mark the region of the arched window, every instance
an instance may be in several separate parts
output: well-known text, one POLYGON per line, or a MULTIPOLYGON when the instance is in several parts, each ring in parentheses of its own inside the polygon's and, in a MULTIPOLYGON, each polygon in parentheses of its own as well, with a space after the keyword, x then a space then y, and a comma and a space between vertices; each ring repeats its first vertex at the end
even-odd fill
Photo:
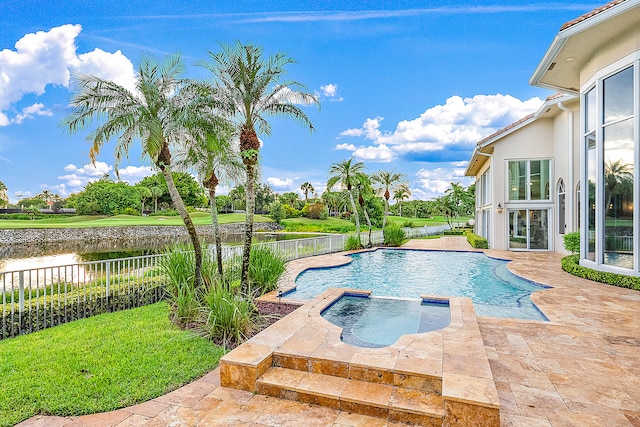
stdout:
POLYGON ((565 195, 566 195, 564 182, 562 178, 559 178, 557 185, 557 193, 558 201, 557 205, 558 221, 558 233, 562 235, 565 234, 566 225, 565 204, 565 195))

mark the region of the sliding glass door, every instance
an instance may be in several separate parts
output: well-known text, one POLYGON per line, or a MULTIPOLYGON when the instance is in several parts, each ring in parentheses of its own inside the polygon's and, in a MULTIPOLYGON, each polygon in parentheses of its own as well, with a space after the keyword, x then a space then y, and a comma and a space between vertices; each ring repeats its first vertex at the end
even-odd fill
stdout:
POLYGON ((549 209, 516 209, 508 211, 509 219, 509 249, 514 250, 549 250, 549 209))

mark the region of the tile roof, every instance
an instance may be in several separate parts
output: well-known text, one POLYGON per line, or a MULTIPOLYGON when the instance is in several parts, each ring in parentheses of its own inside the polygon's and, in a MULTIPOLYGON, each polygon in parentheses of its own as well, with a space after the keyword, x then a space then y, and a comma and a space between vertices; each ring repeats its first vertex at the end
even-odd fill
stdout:
POLYGON ((497 136, 502 134, 527 121, 534 117, 535 113, 531 113, 525 117, 503 128, 484 138, 477 143, 478 146, 482 145, 485 142, 489 141, 497 136))
POLYGON ((562 25, 559 31, 562 31, 584 21, 607 10, 608 10, 617 5, 623 3, 628 0, 614 0, 589 12, 584 14, 577 18, 562 25))

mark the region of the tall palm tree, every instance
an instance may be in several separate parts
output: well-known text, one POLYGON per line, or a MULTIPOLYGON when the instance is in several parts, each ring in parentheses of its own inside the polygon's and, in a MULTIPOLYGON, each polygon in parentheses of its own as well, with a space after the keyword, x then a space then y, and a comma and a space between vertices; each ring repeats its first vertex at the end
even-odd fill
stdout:
POLYGON ((385 211, 383 217, 383 222, 382 229, 386 228, 387 217, 389 209, 389 200, 391 196, 391 192, 399 185, 401 180, 404 176, 403 174, 392 171, 379 171, 372 175, 372 180, 376 185, 377 192, 382 195, 385 201, 385 211))
POLYGON ((158 198, 162 197, 164 193, 164 189, 162 187, 158 186, 150 186, 149 189, 151 193, 151 197, 153 198, 154 202, 154 212, 157 213, 158 207, 158 198))
POLYGON ((240 136, 240 152, 246 171, 246 217, 244 247, 242 263, 241 282, 243 286, 248 286, 248 274, 254 218, 255 196, 255 178, 261 144, 257 132, 270 135, 271 127, 266 118, 270 116, 287 116, 296 120, 309 127, 310 131, 314 130, 311 121, 298 105, 318 105, 318 100, 299 83, 285 79, 287 66, 295 61, 283 53, 278 53, 267 58, 263 56, 263 49, 258 46, 237 42, 232 45, 222 45, 220 53, 209 52, 210 60, 203 64, 215 76, 217 96, 222 105, 226 105, 228 116, 234 121, 240 136))
POLYGON ((136 75, 136 88, 134 93, 112 81, 85 74, 78 74, 74 76, 75 93, 71 102, 74 109, 66 120, 66 126, 71 134, 91 125, 94 119, 103 122, 88 136, 93 143, 89 153, 90 158, 94 163, 101 149, 108 141, 117 136, 114 166, 117 174, 119 163, 125 157, 135 140, 141 140, 143 154, 162 172, 173 204, 180 215, 189 234, 195 253, 194 287, 198 287, 202 282, 201 272, 202 264, 202 248, 194 225, 179 194, 173 179, 170 146, 181 142, 185 138, 187 127, 192 119, 188 106, 181 97, 181 88, 184 82, 180 77, 184 70, 183 62, 179 54, 173 55, 159 61, 150 55, 143 54, 136 75))
POLYGON ((221 131, 215 134, 208 134, 201 140, 190 144, 178 153, 178 167, 184 170, 195 169, 204 187, 208 189, 217 263, 218 273, 222 276, 223 272, 222 253, 222 239, 219 226, 216 201, 216 190, 219 183, 237 182, 242 173, 242 163, 237 148, 231 141, 232 133, 221 131))
POLYGON ((368 180, 368 176, 364 173, 365 165, 361 162, 353 162, 353 158, 335 163, 330 166, 329 172, 330 176, 327 182, 327 190, 331 189, 337 184, 346 189, 349 195, 350 204, 354 214, 356 229, 356 234, 359 240, 360 238, 360 226, 359 217, 355 203, 354 196, 354 188, 361 180, 368 180))
POLYGON ((5 184, 1 181, 0 182, 0 207, 7 206, 8 206, 9 202, 7 191, 8 189, 5 184))
POLYGON ((315 190, 312 184, 308 182, 306 182, 302 184, 300 188, 303 193, 304 193, 305 197, 305 202, 308 201, 308 195, 309 193, 313 193, 315 190))
POLYGON ((138 191, 140 195, 141 201, 141 215, 144 216, 145 206, 145 200, 146 200, 153 197, 151 190, 148 187, 144 186, 138 186, 138 191))
POLYGON ((395 189, 393 197, 399 205, 399 216, 402 217, 402 202, 407 199, 411 196, 411 192, 409 187, 407 183, 402 183, 395 189))
POLYGON ((370 178, 365 173, 355 182, 354 189, 357 194, 358 202, 363 212, 368 228, 368 247, 372 247, 372 225, 368 211, 366 207, 366 201, 372 194, 373 188, 372 190, 370 178))
POLYGON ((605 212, 608 211, 614 191, 618 185, 628 182, 633 182, 633 165, 628 163, 624 163, 623 158, 616 161, 609 160, 604 166, 605 184, 607 196, 607 201, 605 207, 605 212))
POLYGON ((459 227, 459 216, 460 210, 462 210, 465 204, 468 204, 470 196, 461 184, 451 182, 449 187, 445 192, 445 194, 449 195, 451 199, 451 206, 456 219, 457 226, 459 227))

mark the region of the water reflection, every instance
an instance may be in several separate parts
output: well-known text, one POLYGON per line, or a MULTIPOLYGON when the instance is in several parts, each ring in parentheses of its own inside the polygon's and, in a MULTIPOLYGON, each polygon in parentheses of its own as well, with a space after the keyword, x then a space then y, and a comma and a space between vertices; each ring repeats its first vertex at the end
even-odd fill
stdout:
MULTIPOLYGON (((126 239, 112 239, 85 241, 55 242, 43 242, 39 244, 27 245, 0 245, 0 272, 59 266, 101 260, 132 257, 162 252, 166 248, 176 243, 188 243, 190 239, 186 237, 165 237, 126 239)), ((296 238, 303 238, 316 236, 307 234, 273 233, 254 233, 254 241, 286 240, 296 238)), ((245 235, 240 234, 223 234, 223 243, 228 245, 241 244, 245 235)), ((210 235, 203 238, 206 244, 213 244, 213 239, 210 235)))

